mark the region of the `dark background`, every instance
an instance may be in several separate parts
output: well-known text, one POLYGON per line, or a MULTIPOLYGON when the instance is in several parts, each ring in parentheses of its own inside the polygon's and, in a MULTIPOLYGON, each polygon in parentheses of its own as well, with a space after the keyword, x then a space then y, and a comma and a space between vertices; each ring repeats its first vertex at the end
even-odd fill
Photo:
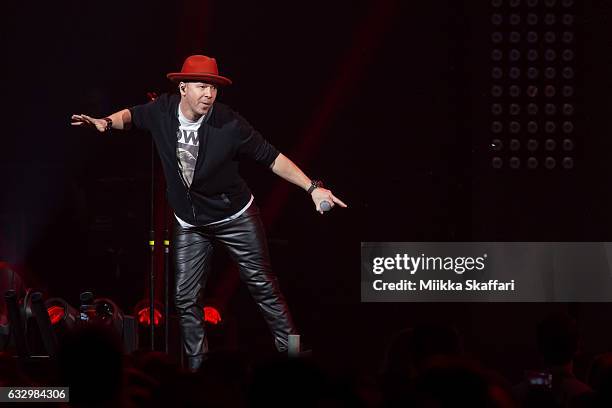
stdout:
MULTIPOLYGON (((297 163, 312 178, 321 178, 350 208, 319 216, 305 192, 248 163, 243 172, 264 214, 275 270, 303 335, 323 361, 339 369, 376 370, 393 331, 418 323, 430 321, 454 323, 463 335, 467 351, 516 378, 535 354, 534 323, 551 309, 567 309, 577 317, 585 334, 585 354, 608 350, 612 339, 609 304, 361 304, 359 289, 360 241, 603 241, 612 238, 610 140, 612 49, 610 23, 612 8, 607 1, 576 2, 577 108, 575 168, 496 170, 490 166, 490 1, 376 1, 246 2, 225 1, 141 2, 18 2, 5 5, 2 15, 2 137, 0 141, 0 256, 20 268, 29 284, 77 305, 79 291, 89 289, 115 300, 127 314, 145 294, 149 262, 147 243, 150 216, 151 138, 135 131, 102 135, 69 126, 71 113, 83 113, 101 117, 128 106, 146 102, 146 92, 174 91, 164 74, 179 70, 185 56, 198 53, 216 57, 222 74, 235 81, 217 97, 244 115, 268 140, 297 163)), ((226 316, 237 323, 239 346, 255 351, 272 349, 272 339, 243 285, 234 285, 236 274, 221 253, 215 261, 215 276, 207 290, 226 316)), ((158 231, 163 230, 163 216, 157 218, 158 231)), ((156 179, 158 197, 164 182, 156 179)))

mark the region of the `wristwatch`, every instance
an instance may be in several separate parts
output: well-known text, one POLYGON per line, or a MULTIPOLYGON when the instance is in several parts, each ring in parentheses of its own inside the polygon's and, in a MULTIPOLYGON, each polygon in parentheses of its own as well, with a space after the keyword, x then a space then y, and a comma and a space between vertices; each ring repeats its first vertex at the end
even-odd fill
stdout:
POLYGON ((107 122, 106 126, 105 131, 108 131, 112 129, 113 121, 109 117, 108 117, 101 118, 107 122))
POLYGON ((310 195, 314 190, 315 189, 321 187, 323 187, 323 182, 319 180, 313 180, 312 179, 311 184, 307 191, 310 195))

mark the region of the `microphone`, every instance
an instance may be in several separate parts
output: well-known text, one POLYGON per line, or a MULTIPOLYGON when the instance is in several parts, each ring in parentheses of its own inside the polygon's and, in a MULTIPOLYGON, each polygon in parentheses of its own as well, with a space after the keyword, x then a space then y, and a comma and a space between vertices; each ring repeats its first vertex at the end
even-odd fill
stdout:
POLYGON ((327 212, 331 210, 332 206, 331 205, 327 200, 322 200, 320 204, 320 208, 323 212, 327 212))

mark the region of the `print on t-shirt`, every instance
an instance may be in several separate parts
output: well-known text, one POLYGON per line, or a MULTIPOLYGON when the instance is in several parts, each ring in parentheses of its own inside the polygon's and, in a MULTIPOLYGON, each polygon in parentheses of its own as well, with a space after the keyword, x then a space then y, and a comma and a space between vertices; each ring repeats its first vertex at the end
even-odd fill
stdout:
POLYGON ((178 140, 177 147, 177 156, 183 176, 188 186, 192 183, 195 166, 197 160, 199 145, 198 135, 197 131, 187 130, 178 128, 177 136, 178 140))
POLYGON ((205 116, 200 117, 196 122, 190 121, 183 115, 179 107, 178 111, 179 121, 179 128, 177 131, 177 159, 187 187, 191 185, 193 178, 196 163, 198 155, 199 145, 199 139, 198 130, 205 116))

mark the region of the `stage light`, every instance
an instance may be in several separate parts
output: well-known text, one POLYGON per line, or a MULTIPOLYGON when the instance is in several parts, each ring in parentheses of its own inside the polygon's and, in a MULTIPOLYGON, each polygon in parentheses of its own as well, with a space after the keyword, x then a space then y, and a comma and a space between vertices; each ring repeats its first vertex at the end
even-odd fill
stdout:
POLYGON ((491 26, 492 41, 491 64, 491 96, 496 99, 491 101, 489 136, 493 136, 494 141, 490 145, 492 156, 491 165, 498 170, 506 165, 514 170, 524 166, 533 170, 541 166, 553 170, 558 162, 568 169, 573 167, 573 162, 552 155, 561 146, 562 136, 577 133, 577 121, 567 120, 576 113, 571 99, 576 93, 573 82, 578 74, 576 66, 567 66, 576 59, 575 34, 569 26, 575 24, 575 17, 569 7, 576 5, 572 0, 563 0, 564 10, 555 8, 562 2, 545 0, 546 8, 536 0, 526 0, 529 9, 509 8, 507 3, 491 2, 499 6, 491 8, 491 21, 499 26, 491 26), (549 151, 549 157, 532 157, 538 151, 549 151), (520 116, 523 107, 529 117, 520 116), (528 134, 531 139, 522 139, 522 133, 528 134), (557 115, 563 114, 565 120, 557 120, 557 115), (545 133, 546 139, 540 139, 540 133, 545 133), (509 147, 505 150, 500 148, 505 144, 509 147), (526 152, 524 157, 519 153, 526 152))
POLYGON ((109 298, 97 298, 93 300, 86 299, 85 302, 91 302, 88 308, 88 320, 83 322, 85 324, 92 324, 109 327, 113 328, 121 338, 123 343, 123 348, 125 353, 130 353, 134 351, 138 348, 138 333, 136 320, 133 316, 125 315, 118 305, 109 298))
MULTIPOLYGON (((138 318, 138 324, 145 326, 150 326, 150 307, 146 307, 139 310, 137 314, 138 318)), ((161 312, 156 308, 154 310, 154 322, 155 326, 160 326, 163 316, 161 312)))
POLYGON ((574 165, 574 161, 573 160, 571 157, 565 157, 562 162, 563 167, 566 169, 572 169, 574 165))
POLYGON ((494 121, 491 125, 491 131, 494 133, 501 133, 503 129, 503 126, 501 122, 499 121, 494 121))
POLYGON ((520 91, 520 87, 515 85, 511 85, 513 86, 510 86, 509 91, 510 96, 515 98, 519 97, 521 93, 520 91))
POLYGON ((529 13, 527 17, 527 21, 528 25, 536 25, 538 22, 538 16, 534 13, 529 13))
POLYGON ((95 313, 93 306, 94 295, 92 291, 86 291, 81 293, 79 297, 80 301, 79 312, 79 317, 82 322, 87 322, 94 317, 95 313))
POLYGON ((539 55, 537 51, 538 50, 530 49, 528 52, 527 57, 530 62, 536 61, 538 59, 539 55))
POLYGON ((537 132, 538 131, 538 127, 537 122, 533 121, 529 121, 531 122, 528 122, 527 129, 529 133, 533 134, 537 132))
POLYGON ((65 310, 63 307, 59 306, 53 306, 48 309, 48 315, 49 313, 50 320, 53 325, 59 323, 65 314, 65 310))
POLYGON ((77 310, 71 306, 64 300, 60 298, 51 298, 45 301, 45 307, 49 316, 52 326, 57 327, 63 326, 70 330, 77 324, 78 316, 77 310))
POLYGON ((76 320, 76 312, 73 310, 72 316, 68 316, 70 307, 60 299, 50 299, 44 302, 42 293, 28 288, 23 298, 19 303, 19 317, 22 321, 22 330, 29 356, 54 356, 57 349, 57 336, 63 335, 65 331, 73 327, 76 320))
POLYGON ((220 323, 222 321, 221 316, 219 312, 215 307, 210 306, 206 306, 203 308, 204 314, 204 318, 205 322, 215 325, 220 323))
MULTIPOLYGON (((148 299, 143 299, 138 302, 134 309, 134 314, 137 318, 139 325, 144 326, 150 326, 150 303, 148 299)), ((164 321, 164 317, 162 312, 163 306, 157 299, 154 303, 154 324, 156 327, 161 325, 164 321)))
POLYGON ((513 169, 519 169, 520 167, 520 160, 519 158, 515 156, 516 157, 511 157, 510 162, 510 167, 513 169))
POLYGON ((510 124, 509 128, 510 132, 511 133, 515 134, 520 132, 521 127, 519 122, 515 121, 511 121, 510 124))
MULTIPOLYGON (((135 308, 135 313, 137 316, 139 324, 145 326, 150 326, 150 316, 148 304, 148 301, 144 300, 144 301, 139 302, 139 307, 135 308)), ((212 324, 217 324, 222 321, 221 316, 218 310, 211 306, 206 306, 203 308, 204 318, 205 321, 212 324)), ((164 320, 161 311, 161 305, 156 301, 154 312, 154 323, 156 327, 162 324, 164 320)))
POLYGON ((573 150, 574 146, 574 144, 572 140, 570 139, 564 139, 563 142, 563 150, 565 151, 569 151, 573 150))
POLYGON ((530 43, 537 43, 538 41, 539 36, 537 32, 533 31, 529 31, 527 35, 527 41, 530 43))
POLYGON ((123 333, 123 329, 124 315, 120 308, 111 300, 107 298, 98 298, 94 300, 92 305, 95 312, 94 319, 96 323, 108 326, 113 326, 121 336, 123 333))
POLYGON ((537 86, 531 85, 527 87, 527 93, 528 97, 533 98, 537 97, 538 93, 538 89, 537 86))

